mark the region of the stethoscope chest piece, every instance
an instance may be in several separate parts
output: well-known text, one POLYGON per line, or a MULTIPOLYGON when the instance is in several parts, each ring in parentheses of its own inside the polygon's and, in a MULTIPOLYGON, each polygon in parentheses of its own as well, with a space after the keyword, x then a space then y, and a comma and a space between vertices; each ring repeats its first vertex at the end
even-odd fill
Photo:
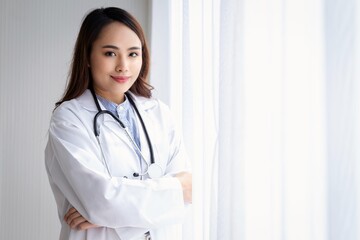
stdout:
POLYGON ((159 178, 159 177, 163 176, 163 171, 160 165, 159 165, 155 163, 151 164, 150 165, 147 172, 150 178, 152 179, 159 178))

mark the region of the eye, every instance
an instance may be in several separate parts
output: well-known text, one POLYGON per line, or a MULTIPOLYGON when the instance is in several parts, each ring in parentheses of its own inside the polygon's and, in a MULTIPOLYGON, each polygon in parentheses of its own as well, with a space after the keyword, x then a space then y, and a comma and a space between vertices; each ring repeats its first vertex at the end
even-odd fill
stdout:
POLYGON ((133 52, 128 55, 131 57, 137 57, 138 55, 138 53, 134 52, 133 52))
POLYGON ((112 57, 117 55, 113 52, 108 51, 110 52, 105 52, 105 56, 109 56, 112 57))

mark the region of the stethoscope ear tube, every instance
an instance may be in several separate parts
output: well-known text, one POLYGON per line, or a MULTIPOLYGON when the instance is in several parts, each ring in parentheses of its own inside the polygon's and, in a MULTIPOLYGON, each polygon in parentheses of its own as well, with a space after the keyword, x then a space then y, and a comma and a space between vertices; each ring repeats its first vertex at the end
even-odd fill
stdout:
POLYGON ((124 124, 111 112, 107 110, 101 110, 99 111, 98 111, 94 118, 94 123, 93 121, 94 127, 94 133, 97 138, 100 134, 100 132, 98 128, 97 127, 97 118, 102 114, 107 114, 111 115, 113 119, 117 121, 124 130, 126 128, 124 124))

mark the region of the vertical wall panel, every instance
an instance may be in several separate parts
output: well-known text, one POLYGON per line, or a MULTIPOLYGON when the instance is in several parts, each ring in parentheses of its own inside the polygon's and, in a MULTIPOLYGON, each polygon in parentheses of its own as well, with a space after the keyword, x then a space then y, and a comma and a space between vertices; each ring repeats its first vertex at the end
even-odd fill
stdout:
POLYGON ((43 153, 47 139, 47 130, 49 121, 54 104, 60 97, 64 89, 73 46, 83 16, 92 8, 104 6, 116 6, 124 8, 135 15, 142 24, 146 32, 148 28, 148 0, 121 0, 115 1, 85 0, 77 1, 13 0, 15 1, 2 1, 0 11, 0 123, 1 128, 0 151, 0 239, 24 239, 45 240, 58 238, 59 228, 55 203, 48 181, 44 165, 43 153))

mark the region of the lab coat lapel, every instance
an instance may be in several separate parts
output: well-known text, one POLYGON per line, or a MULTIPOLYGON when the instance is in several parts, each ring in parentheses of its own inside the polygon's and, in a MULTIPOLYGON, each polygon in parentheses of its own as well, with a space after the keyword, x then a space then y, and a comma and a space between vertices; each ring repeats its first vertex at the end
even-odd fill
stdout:
POLYGON ((103 124, 120 139, 126 144, 127 144, 130 149, 131 149, 136 153, 131 141, 127 135, 127 134, 125 131, 120 125, 113 117, 108 114, 103 114, 103 124))
MULTIPOLYGON (((145 131, 141 124, 139 117, 139 116, 135 115, 137 116, 137 126, 139 130, 140 140, 141 151, 143 156, 144 156, 146 162, 149 164, 151 163, 150 158, 150 151, 148 143, 146 138, 145 131)), ((150 141, 153 142, 152 136, 150 133, 150 128, 151 128, 149 119, 148 118, 147 113, 139 108, 138 109, 143 120, 147 131, 149 135, 150 141)))

